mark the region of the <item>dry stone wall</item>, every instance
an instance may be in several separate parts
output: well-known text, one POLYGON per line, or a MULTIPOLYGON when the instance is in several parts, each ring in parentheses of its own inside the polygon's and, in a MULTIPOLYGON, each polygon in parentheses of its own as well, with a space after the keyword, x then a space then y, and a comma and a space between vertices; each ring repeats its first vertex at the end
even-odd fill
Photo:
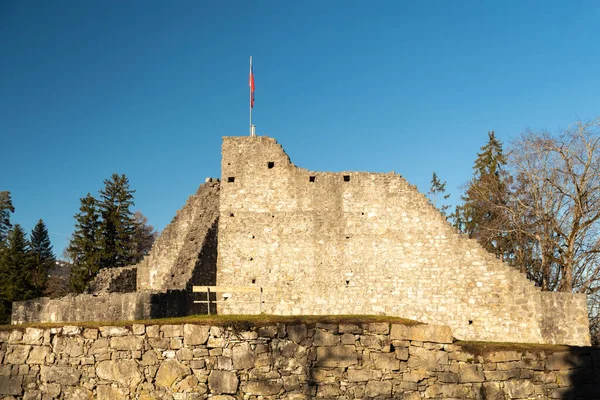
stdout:
MULTIPOLYGON (((264 288, 264 312, 278 314, 375 314, 396 315, 429 323, 449 325, 460 339, 588 345, 590 340, 585 296, 542 293, 522 274, 497 260, 474 241, 459 235, 425 197, 399 175, 355 172, 325 173, 296 168, 276 140, 266 137, 225 137, 223 141, 217 279, 219 285, 256 285, 264 288)), ((227 293, 219 311, 223 313, 258 313, 256 303, 248 302, 254 295, 227 293)))
POLYGON ((0 331, 0 399, 172 399, 185 400, 210 398, 214 400, 327 399, 529 399, 596 398, 600 392, 600 349, 553 346, 525 348, 521 347, 485 350, 481 345, 454 343, 449 327, 428 325, 408 326, 388 323, 348 324, 321 323, 313 325, 298 323, 265 326, 257 328, 239 326, 232 328, 188 324, 178 325, 147 325, 135 324, 130 327, 103 326, 96 328, 65 327, 0 331))

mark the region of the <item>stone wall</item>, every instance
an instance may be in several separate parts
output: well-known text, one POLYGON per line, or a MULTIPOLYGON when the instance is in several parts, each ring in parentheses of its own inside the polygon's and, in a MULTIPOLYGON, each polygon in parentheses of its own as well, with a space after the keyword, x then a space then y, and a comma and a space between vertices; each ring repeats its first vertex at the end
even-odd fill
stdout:
MULTIPOLYGON (((264 288, 264 311, 275 314, 376 314, 395 315, 429 323, 449 325, 460 339, 586 345, 590 343, 584 295, 543 294, 524 275, 497 260, 474 241, 460 235, 417 189, 399 175, 350 172, 334 173, 315 172, 295 167, 276 140, 265 137, 225 137, 223 142, 218 251, 217 284, 222 285, 256 285, 264 288)), ((258 313, 255 303, 241 303, 236 300, 251 300, 251 296, 230 293, 220 307, 221 313, 258 313)))
POLYGON ((137 290, 150 290, 185 289, 192 284, 214 285, 216 280, 216 253, 219 206, 219 182, 210 180, 206 183, 201 185, 196 193, 189 198, 183 208, 179 210, 173 220, 163 231, 160 236, 155 242, 149 254, 137 266, 137 290))
POLYGON ((214 400, 325 399, 502 399, 595 398, 600 392, 600 349, 559 346, 519 346, 487 350, 484 345, 454 343, 450 329, 443 326, 422 325, 410 326, 384 323, 358 324, 280 324, 255 328, 241 324, 231 328, 195 325, 133 325, 129 327, 102 326, 98 329, 67 326, 58 328, 0 331, 0 399, 174 399, 185 400, 210 398, 214 400))
POLYGON ((137 285, 137 268, 130 266, 131 267, 109 268, 101 269, 93 280, 91 281, 86 289, 87 293, 99 294, 102 293, 125 292, 135 292, 137 285))

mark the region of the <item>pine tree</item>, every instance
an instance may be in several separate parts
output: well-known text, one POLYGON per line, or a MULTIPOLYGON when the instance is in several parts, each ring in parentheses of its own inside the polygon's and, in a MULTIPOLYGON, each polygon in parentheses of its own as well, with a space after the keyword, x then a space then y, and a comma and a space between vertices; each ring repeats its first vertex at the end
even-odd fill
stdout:
MULTIPOLYGON (((437 206, 438 195, 446 192, 445 185, 446 187, 446 181, 443 182, 440 180, 435 172, 433 172, 432 177, 430 184, 430 189, 429 194, 432 198, 432 200, 434 207, 438 207, 437 206)), ((446 216, 446 212, 451 207, 448 205, 440 205, 439 209, 442 215, 446 216)), ((443 200, 448 200, 451 194, 445 194, 442 196, 443 200)))
POLYGON ((30 244, 26 237, 25 233, 21 226, 17 224, 8 232, 5 247, 0 255, 0 295, 1 303, 0 318, 5 322, 10 319, 11 302, 32 299, 35 295, 35 291, 31 282, 32 269, 33 265, 30 249, 30 244))
POLYGON ((474 164, 474 176, 467 186, 465 194, 462 198, 463 204, 457 208, 456 212, 453 216, 456 225, 461 231, 478 240, 485 249, 499 256, 504 259, 508 250, 505 233, 507 220, 500 210, 507 199, 507 176, 504 170, 506 163, 506 158, 503 152, 502 144, 496 137, 494 131, 488 133, 488 142, 481 149, 474 164))
POLYGON ((88 193, 87 196, 81 199, 80 211, 75 215, 76 223, 74 232, 67 250, 67 252, 72 261, 73 265, 71 271, 70 284, 72 289, 77 292, 82 292, 90 281, 96 275, 100 268, 101 255, 100 240, 101 229, 100 216, 97 200, 88 193))
POLYGON ((0 246, 6 238, 6 236, 11 227, 10 217, 10 213, 14 213, 15 210, 12 203, 11 196, 9 191, 0 191, 0 246))
POLYGON ((31 250, 33 257, 34 266, 33 270, 32 281, 36 296, 41 296, 45 290, 49 272, 55 265, 56 260, 52 250, 52 246, 50 240, 47 229, 42 219, 40 219, 32 231, 30 236, 31 250))
POLYGON ((132 264, 134 260, 132 253, 132 239, 135 229, 135 222, 130 207, 134 205, 133 198, 133 193, 136 191, 130 189, 128 178, 124 175, 113 174, 110 179, 104 180, 105 188, 99 192, 101 199, 99 204, 102 220, 101 228, 102 234, 102 259, 101 263, 103 268, 110 267, 122 267, 132 264))

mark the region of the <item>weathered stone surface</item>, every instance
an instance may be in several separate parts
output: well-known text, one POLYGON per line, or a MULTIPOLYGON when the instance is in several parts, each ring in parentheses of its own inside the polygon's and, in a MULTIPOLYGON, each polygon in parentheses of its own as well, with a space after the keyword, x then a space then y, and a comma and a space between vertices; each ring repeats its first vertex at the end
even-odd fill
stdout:
POLYGON ((558 352, 549 355, 547 361, 547 368, 551 370, 556 370, 569 369, 581 367, 584 362, 581 357, 577 354, 573 354, 569 352, 558 352))
POLYGON ((144 338, 137 336, 123 336, 119 337, 110 337, 110 347, 115 350, 126 351, 142 350, 143 346, 144 338))
POLYGON ((528 398, 534 391, 534 385, 530 381, 526 380, 509 380, 504 383, 504 386, 509 397, 510 398, 528 398))
POLYGON ((181 325, 161 325, 160 330, 163 334, 163 336, 167 338, 184 336, 183 335, 183 326, 181 325))
POLYGON ((122 400, 129 399, 128 392, 125 388, 119 388, 106 385, 99 385, 97 388, 97 400, 122 400))
POLYGON ((185 324, 183 329, 184 339, 184 345, 189 346, 200 345, 205 344, 208 339, 210 326, 199 325, 185 324))
POLYGON ((313 344, 316 346, 334 346, 338 344, 340 339, 338 335, 324 330, 317 329, 313 338, 313 344))
POLYGON ((50 383, 54 382, 58 383, 62 385, 73 386, 77 385, 81 376, 81 371, 75 367, 67 366, 63 366, 53 365, 51 366, 41 366, 40 373, 42 382, 50 383))
POLYGON ((35 346, 30 350, 29 356, 27 360, 27 364, 44 364, 47 357, 51 354, 52 350, 49 346, 35 346))
POLYGON ((99 328, 100 332, 103 337, 122 336, 126 336, 131 334, 132 333, 128 329, 124 327, 108 326, 103 326, 99 328))
POLYGON ((280 392, 283 387, 283 383, 279 379, 274 381, 253 381, 247 382, 242 385, 242 390, 246 395, 267 396, 274 395, 280 392))
POLYGON ((186 365, 182 363, 175 360, 167 360, 162 362, 158 370, 155 381, 155 385, 162 387, 169 388, 177 381, 192 373, 191 372, 191 369, 186 365))
POLYGON ((75 336, 80 334, 82 329, 80 328, 82 327, 74 326, 63 326, 62 329, 62 334, 66 336, 75 336))
POLYGON ((389 381, 369 381, 366 386, 365 393, 366 397, 372 398, 378 396, 391 396, 392 387, 392 383, 389 381))
POLYGON ((234 372, 226 371, 219 371, 215 370, 210 373, 208 380, 208 384, 211 392, 217 394, 233 394, 237 392, 238 384, 238 378, 234 372))
POLYGON ((71 400, 93 400, 93 392, 88 389, 84 387, 65 387, 64 390, 64 398, 71 400))
POLYGON ((520 352, 514 351, 495 351, 497 352, 492 352, 486 355, 485 359, 490 362, 498 362, 519 361, 522 357, 520 352))
POLYGON ((25 332, 22 339, 24 344, 36 345, 40 345, 42 342, 44 331, 43 329, 35 328, 26 328, 25 332))
POLYGON ((375 334, 387 335, 390 331, 390 324, 388 323, 372 323, 368 324, 368 331, 375 334))
POLYGON ((24 364, 28 357, 31 346, 29 345, 8 345, 8 351, 5 357, 6 363, 13 364, 24 364))
POLYGON ((370 371, 367 369, 348 369, 347 374, 347 378, 349 382, 365 382, 369 380, 370 378, 370 371))
POLYGON ((396 358, 394 353, 371 353, 370 356, 375 368, 380 370, 387 371, 398 371, 399 369, 400 361, 396 358))
POLYGON ((345 345, 340 346, 320 347, 317 348, 317 365, 325 367, 345 367, 356 364, 358 363, 356 350, 355 346, 345 345))
POLYGON ((126 360, 110 361, 106 360, 97 364, 96 373, 100 379, 116 382, 122 386, 135 388, 142 380, 143 376, 135 360, 126 360))
POLYGON ((479 365, 472 365, 464 364, 460 366, 460 370, 459 383, 469 383, 482 382, 486 379, 482 367, 479 365))
POLYGON ((452 343, 453 339, 452 331, 448 326, 432 325, 427 325, 425 324, 421 325, 409 326, 397 324, 392 324, 390 335, 391 340, 407 340, 424 341, 438 343, 452 343))
POLYGON ((233 367, 235 369, 248 369, 254 367, 255 357, 251 347, 249 343, 242 343, 234 346, 232 351, 233 367))
POLYGON ((23 376, 0 376, 0 395, 14 395, 19 396, 23 394, 22 384, 23 376))
POLYGON ((300 344, 306 337, 307 333, 307 329, 306 325, 302 324, 300 325, 292 325, 287 327, 287 334, 289 339, 298 344, 300 344))

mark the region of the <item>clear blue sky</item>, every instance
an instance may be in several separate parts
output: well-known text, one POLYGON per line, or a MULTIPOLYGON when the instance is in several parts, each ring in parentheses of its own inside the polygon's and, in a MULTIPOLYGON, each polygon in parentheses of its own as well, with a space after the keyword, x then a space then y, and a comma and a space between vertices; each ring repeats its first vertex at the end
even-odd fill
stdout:
POLYGON ((10 190, 16 211, 11 220, 30 230, 40 217, 47 223, 57 255, 62 253, 72 229, 80 198, 101 188, 103 180, 114 172, 127 174, 136 193, 136 207, 161 231, 207 176, 219 177, 221 136, 248 134, 248 56, 253 55, 257 90, 254 118, 258 134, 273 136, 283 145, 296 165, 315 170, 397 171, 426 192, 434 170, 447 182, 454 199, 470 176, 476 152, 486 142, 488 130, 495 130, 505 144, 527 127, 555 131, 579 119, 587 119, 600 115, 600 1, 423 1, 174 1, 0 1, 0 190, 10 190))

